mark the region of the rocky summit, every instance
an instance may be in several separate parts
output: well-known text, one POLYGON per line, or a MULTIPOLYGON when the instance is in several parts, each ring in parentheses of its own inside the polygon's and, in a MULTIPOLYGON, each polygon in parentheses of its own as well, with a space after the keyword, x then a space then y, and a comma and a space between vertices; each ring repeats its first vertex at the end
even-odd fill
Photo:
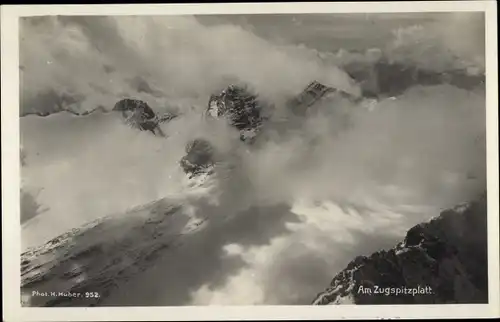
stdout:
POLYGON ((203 139, 197 139, 190 142, 186 145, 186 155, 181 159, 180 164, 185 173, 192 177, 202 173, 210 173, 214 165, 214 150, 211 144, 207 140, 203 139))
POLYGON ((335 89, 324 85, 316 81, 313 81, 298 95, 291 100, 290 100, 288 105, 294 113, 302 115, 306 112, 308 107, 312 105, 326 95, 335 92, 335 89))
POLYGON ((339 89, 327 86, 315 80, 314 80, 300 93, 296 96, 289 100, 287 104, 288 108, 296 115, 300 116, 304 116, 309 113, 311 107, 318 102, 323 99, 332 95, 337 95, 350 100, 354 102, 358 102, 360 98, 358 98, 350 94, 339 89))
POLYGON ((230 85, 220 93, 211 95, 206 112, 207 116, 215 118, 226 118, 230 124, 240 131, 241 134, 240 139, 244 141, 254 137, 250 134, 255 133, 262 123, 262 117, 261 113, 263 108, 262 103, 257 98, 257 96, 250 91, 247 86, 239 85, 230 85))
POLYGON ((477 200, 443 211, 440 215, 429 222, 417 225, 408 231, 404 240, 392 249, 380 251, 368 256, 359 256, 349 263, 346 268, 335 276, 328 288, 317 296, 312 303, 316 305, 353 304, 443 304, 488 303, 488 274, 486 225, 487 215, 486 194, 477 200))
POLYGON ((114 105, 113 111, 121 112, 123 117, 128 125, 134 128, 136 128, 142 131, 149 131, 156 135, 165 136, 160 127, 159 126, 160 123, 168 121, 174 118, 174 115, 167 114, 159 117, 146 102, 140 100, 127 98, 119 101, 114 105))

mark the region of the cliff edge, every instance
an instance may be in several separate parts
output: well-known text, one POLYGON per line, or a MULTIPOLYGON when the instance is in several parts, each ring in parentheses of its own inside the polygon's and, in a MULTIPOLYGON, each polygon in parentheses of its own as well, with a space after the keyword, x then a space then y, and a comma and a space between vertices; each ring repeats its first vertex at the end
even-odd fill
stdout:
POLYGON ((359 256, 349 263, 346 268, 336 275, 328 288, 314 299, 312 305, 359 304, 445 304, 488 303, 488 297, 487 224, 487 210, 486 193, 479 198, 444 211, 437 217, 428 222, 415 226, 408 231, 404 240, 388 251, 382 250, 368 256, 359 256))

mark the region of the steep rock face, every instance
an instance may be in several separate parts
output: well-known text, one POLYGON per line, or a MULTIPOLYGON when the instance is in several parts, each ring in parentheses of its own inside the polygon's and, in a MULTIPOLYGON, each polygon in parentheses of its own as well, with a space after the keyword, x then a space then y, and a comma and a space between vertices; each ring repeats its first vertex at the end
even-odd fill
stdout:
POLYGON ((312 106, 319 101, 331 95, 337 95, 350 100, 356 102, 360 99, 344 91, 327 86, 317 81, 312 81, 302 92, 290 100, 287 105, 294 114, 301 116, 308 114, 312 106))
POLYGON ((486 194, 477 200, 443 211, 439 216, 426 223, 420 224, 410 229, 402 242, 388 251, 379 251, 368 257, 359 256, 349 263, 345 269, 335 276, 329 288, 319 294, 312 303, 316 305, 326 305, 347 303, 364 304, 408 304, 487 303, 488 299, 487 231, 486 225, 487 211, 486 194))
POLYGON ((156 135, 165 136, 158 124, 162 122, 168 121, 175 117, 174 115, 167 114, 163 116, 158 116, 146 102, 135 99, 122 99, 115 104, 113 111, 121 112, 122 116, 127 124, 142 131, 149 131, 156 135))
POLYGON ((257 99, 257 95, 253 94, 246 86, 230 85, 218 95, 211 95, 206 112, 207 116, 215 118, 226 118, 230 124, 240 131, 240 135, 241 140, 246 141, 253 139, 262 123, 263 119, 261 114, 263 106, 262 102, 257 99))
POLYGON ((214 164, 214 149, 211 144, 207 140, 201 139, 197 139, 188 143, 186 147, 186 155, 181 159, 180 164, 183 169, 185 173, 192 177, 202 173, 209 173, 212 171, 214 164))
POLYGON ((313 81, 298 95, 291 100, 290 100, 288 105, 293 112, 300 115, 304 115, 308 107, 312 105, 326 95, 335 92, 335 89, 326 86, 316 81, 313 81))

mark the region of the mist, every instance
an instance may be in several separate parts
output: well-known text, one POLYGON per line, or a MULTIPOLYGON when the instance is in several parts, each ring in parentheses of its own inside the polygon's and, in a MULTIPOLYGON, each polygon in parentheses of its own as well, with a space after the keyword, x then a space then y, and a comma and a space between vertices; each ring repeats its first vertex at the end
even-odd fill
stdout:
POLYGON ((148 101, 152 107, 161 110, 172 105, 189 106, 198 104, 205 107, 207 98, 212 92, 227 85, 228 80, 240 80, 248 83, 261 95, 274 99, 287 95, 295 95, 313 78, 330 85, 355 92, 356 88, 351 85, 348 76, 333 65, 324 65, 319 59, 293 47, 281 48, 253 35, 236 25, 224 25, 206 28, 191 17, 132 17, 54 17, 24 20, 21 25, 22 105, 22 113, 40 109, 39 97, 47 92, 56 92, 59 96, 66 94, 78 102, 69 105, 78 110, 90 110, 100 105, 109 108, 121 97, 134 96, 148 101))
MULTIPOLYGON (((289 205, 296 220, 285 224, 287 232, 277 231, 268 244, 244 247, 235 242, 223 245, 222 250, 241 259, 246 264, 215 288, 200 285, 191 295, 190 304, 249 304, 301 303, 309 299, 355 256, 391 246, 413 225, 437 215, 441 209, 466 201, 485 190, 486 171, 485 136, 485 89, 469 91, 448 85, 414 86, 398 97, 356 103, 335 96, 320 103, 316 113, 305 119, 295 131, 279 134, 279 121, 292 117, 283 104, 313 80, 358 96, 360 88, 342 69, 343 64, 354 61, 367 62, 373 52, 373 44, 359 43, 355 51, 342 48, 342 31, 331 32, 330 47, 314 46, 306 18, 298 18, 273 35, 263 33, 266 23, 253 24, 251 16, 246 21, 182 16, 78 17, 53 17, 26 18, 21 20, 21 141, 23 151, 22 190, 30 196, 31 212, 43 209, 39 214, 30 214, 23 224, 23 248, 37 245, 74 227, 109 214, 121 214, 136 206, 166 197, 174 199, 207 198, 219 208, 213 216, 237 213, 256 206, 289 205), (245 82, 274 110, 259 144, 250 147, 241 142, 237 131, 221 121, 208 122, 201 116, 211 94, 224 88, 232 82, 245 82), (116 115, 98 113, 77 117, 60 111, 67 109, 82 112, 101 106, 110 111, 118 100, 127 97, 143 99, 157 112, 175 109, 181 116, 162 126, 168 139, 129 129, 116 115), (214 176, 200 186, 193 186, 178 164, 189 141, 200 137, 208 139, 222 156, 214 176), (291 26, 308 31, 309 44, 295 37, 291 26)), ((353 31, 376 20, 376 27, 366 32, 381 34, 379 49, 392 59, 440 70, 466 68, 472 73, 484 72, 484 45, 481 41, 481 15, 450 14, 421 20, 391 20, 388 16, 352 17, 353 31), (471 42, 457 42, 459 32, 466 32, 471 42)), ((325 43, 324 32, 316 42, 325 43)), ((137 294, 147 294, 145 288, 137 294)))

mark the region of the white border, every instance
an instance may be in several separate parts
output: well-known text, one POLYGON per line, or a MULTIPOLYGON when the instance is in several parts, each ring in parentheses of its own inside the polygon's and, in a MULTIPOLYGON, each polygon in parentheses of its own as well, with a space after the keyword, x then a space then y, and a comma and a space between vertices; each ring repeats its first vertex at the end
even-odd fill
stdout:
POLYGON ((172 5, 158 4, 98 5, 71 5, 1 6, 1 69, 2 107, 1 111, 2 155, 2 225, 3 247, 3 295, 4 321, 81 321, 104 320, 124 321, 131 320, 229 320, 324 319, 347 318, 355 319, 368 318, 437 318, 500 317, 499 280, 499 216, 498 197, 499 193, 498 174, 498 95, 497 10, 495 1, 449 1, 409 2, 298 3, 180 4, 172 5), (317 13, 380 12, 421 12, 426 11, 440 12, 447 11, 485 11, 486 23, 487 145, 488 232, 489 280, 489 305, 467 305, 349 306, 257 306, 155 307, 89 308, 21 308, 20 303, 20 269, 19 256, 20 252, 19 205, 19 129, 18 114, 19 98, 18 47, 18 17, 23 16, 52 15, 169 15, 194 14, 317 13))

